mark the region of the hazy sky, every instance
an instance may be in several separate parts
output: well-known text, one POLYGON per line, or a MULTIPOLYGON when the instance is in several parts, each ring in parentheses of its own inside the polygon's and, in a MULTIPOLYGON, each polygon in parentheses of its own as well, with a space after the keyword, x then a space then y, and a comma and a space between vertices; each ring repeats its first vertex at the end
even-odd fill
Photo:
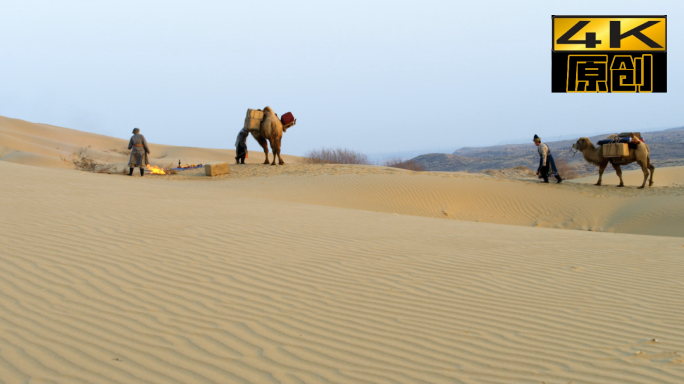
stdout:
MULTIPOLYGON (((299 122, 283 136, 283 153, 298 155, 312 148, 342 146, 370 153, 444 149, 489 144, 539 134, 542 138, 575 133, 615 132, 684 126, 684 54, 684 0, 557 1, 400 1, 347 0, 341 1, 115 0, 3 0, 0 15, 0 115, 128 139, 133 127, 139 127, 151 143, 231 149, 247 108, 270 106, 280 114, 291 110, 299 122), (668 16, 668 94, 551 94, 551 19, 551 15, 626 14, 668 16)), ((249 149, 258 150, 257 142, 250 138, 249 149)))

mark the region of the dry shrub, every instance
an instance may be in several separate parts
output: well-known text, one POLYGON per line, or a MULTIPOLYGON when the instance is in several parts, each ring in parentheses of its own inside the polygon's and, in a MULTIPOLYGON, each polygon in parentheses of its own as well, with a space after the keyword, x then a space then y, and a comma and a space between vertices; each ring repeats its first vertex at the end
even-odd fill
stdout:
POLYGON ((568 163, 565 159, 559 159, 555 162, 559 175, 564 179, 574 179, 580 177, 577 165, 572 164, 568 163))
POLYGON ((518 166, 510 168, 494 170, 490 169, 485 170, 480 172, 494 177, 507 178, 514 178, 512 179, 534 177, 536 174, 530 168, 523 166, 518 166))
POLYGON ((481 171, 481 173, 488 174, 486 175, 497 177, 503 177, 503 173, 499 170, 486 169, 486 170, 481 171))
POLYGON ((529 167, 523 166, 517 166, 510 169, 517 171, 518 171, 522 173, 529 174, 533 176, 535 175, 535 172, 531 169, 529 167))
POLYGON ((524 166, 515 166, 517 167, 510 168, 510 171, 516 175, 516 176, 523 177, 536 177, 536 171, 534 171, 528 167, 524 166))
POLYGON ((113 165, 108 164, 109 159, 102 163, 94 159, 90 149, 91 145, 87 147, 81 147, 73 152, 69 157, 65 158, 60 156, 61 160, 74 165, 75 168, 79 170, 97 173, 110 173, 113 169, 113 165))
POLYGON ((329 149, 327 148, 323 148, 316 150, 311 150, 307 152, 301 162, 305 163, 314 164, 361 164, 366 165, 370 164, 368 157, 362 153, 344 148, 329 149))
POLYGON ((383 162, 382 166, 404 169, 418 172, 421 171, 425 171, 425 168, 420 164, 413 160, 404 160, 395 156, 394 158, 387 159, 383 162))
POLYGON ((120 154, 126 156, 130 155, 131 150, 125 149, 120 149, 122 150, 116 149, 111 149, 106 152, 110 152, 120 154))

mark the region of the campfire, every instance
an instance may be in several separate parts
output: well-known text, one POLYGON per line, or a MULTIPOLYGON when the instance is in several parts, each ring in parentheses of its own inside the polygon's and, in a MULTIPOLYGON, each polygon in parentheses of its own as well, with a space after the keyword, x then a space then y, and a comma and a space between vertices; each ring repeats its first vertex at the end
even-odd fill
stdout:
POLYGON ((170 164, 165 166, 146 165, 146 168, 150 175, 171 175, 176 174, 180 171, 184 170, 200 168, 204 166, 202 164, 196 165, 198 164, 183 164, 182 166, 179 160, 179 166, 176 168, 172 168, 170 164))
POLYGON ((150 173, 150 174, 163 175, 167 175, 168 173, 163 168, 156 166, 152 166, 148 165, 146 166, 150 173))

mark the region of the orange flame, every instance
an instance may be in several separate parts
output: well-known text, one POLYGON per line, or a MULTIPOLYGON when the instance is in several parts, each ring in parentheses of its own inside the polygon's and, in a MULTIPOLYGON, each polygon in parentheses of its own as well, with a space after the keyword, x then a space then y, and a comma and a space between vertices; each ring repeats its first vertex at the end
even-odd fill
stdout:
POLYGON ((149 170, 151 174, 156 174, 163 175, 168 174, 162 168, 155 166, 146 165, 147 169, 149 170))

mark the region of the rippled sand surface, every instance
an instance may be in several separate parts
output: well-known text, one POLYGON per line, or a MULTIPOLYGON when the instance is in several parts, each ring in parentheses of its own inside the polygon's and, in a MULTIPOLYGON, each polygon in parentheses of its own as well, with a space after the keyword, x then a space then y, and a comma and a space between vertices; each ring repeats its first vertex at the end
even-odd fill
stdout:
POLYGON ((680 168, 656 169, 656 186, 639 191, 629 178, 627 188, 594 187, 592 178, 571 183, 542 185, 533 180, 510 180, 471 174, 417 173, 380 167, 305 165, 289 160, 287 166, 231 165, 232 174, 208 179, 198 169, 170 176, 125 177, 0 160, 0 383, 462 383, 631 384, 684 382, 684 309, 681 298, 684 270, 684 215, 680 168))

